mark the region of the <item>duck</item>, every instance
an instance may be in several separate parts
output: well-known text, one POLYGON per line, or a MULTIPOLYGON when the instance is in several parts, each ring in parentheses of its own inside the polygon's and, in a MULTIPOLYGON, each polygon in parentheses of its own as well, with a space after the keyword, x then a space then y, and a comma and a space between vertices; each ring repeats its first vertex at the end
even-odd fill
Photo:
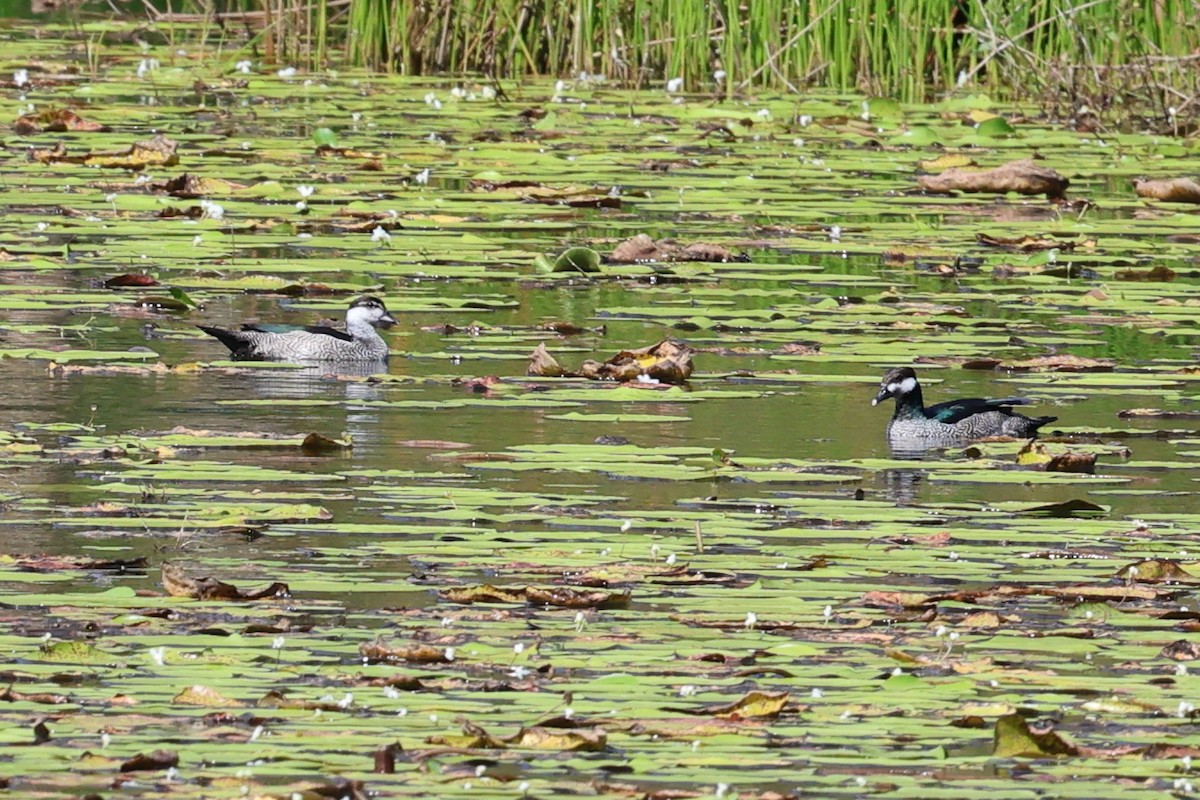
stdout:
POLYGON ((396 323, 381 299, 371 296, 361 296, 351 302, 346 313, 345 330, 322 326, 299 326, 264 324, 247 324, 236 330, 197 325, 203 332, 220 340, 231 352, 234 359, 297 361, 384 361, 388 358, 389 347, 376 330, 396 323))
POLYGON ((883 376, 878 393, 872 402, 873 406, 889 398, 895 397, 895 409, 886 429, 889 444, 928 447, 958 446, 983 438, 1004 436, 1019 438, 1034 438, 1039 428, 1056 420, 1055 416, 1026 417, 1013 411, 1013 406, 1032 404, 1030 399, 1018 397, 994 399, 966 398, 940 403, 926 408, 915 371, 910 366, 888 370, 883 376))

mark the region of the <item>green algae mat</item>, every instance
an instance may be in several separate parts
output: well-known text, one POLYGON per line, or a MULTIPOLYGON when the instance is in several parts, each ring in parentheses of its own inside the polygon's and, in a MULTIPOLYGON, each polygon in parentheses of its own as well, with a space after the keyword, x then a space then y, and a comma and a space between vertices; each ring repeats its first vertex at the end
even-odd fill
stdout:
POLYGON ((0 40, 0 362, 5 390, 0 397, 0 787, 19 798, 716 797, 1194 797, 1200 646, 1200 526, 1199 217, 1181 180, 1200 171, 1198 142, 1095 127, 964 94, 927 107, 823 94, 723 97, 614 86, 598 76, 503 87, 475 78, 406 80, 343 70, 299 74, 202 41, 196 31, 105 26, 7 29, 0 40), (885 368, 915 363, 929 399, 1025 395, 1055 417, 1041 443, 989 442, 902 459, 883 442, 888 410, 869 406, 885 368), (397 318, 387 365, 239 363, 194 326, 337 321, 360 293, 380 295, 397 318), (647 361, 642 350, 665 339, 689 348, 667 373, 687 380, 588 381, 586 363, 647 361))

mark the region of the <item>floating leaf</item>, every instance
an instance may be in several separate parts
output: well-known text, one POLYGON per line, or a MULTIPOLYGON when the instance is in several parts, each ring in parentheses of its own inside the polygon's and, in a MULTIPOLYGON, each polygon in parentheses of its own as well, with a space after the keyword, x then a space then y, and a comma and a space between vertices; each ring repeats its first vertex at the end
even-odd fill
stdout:
POLYGON ((580 247, 574 247, 565 251, 556 258, 553 264, 552 272, 566 272, 597 273, 601 271, 599 254, 590 248, 580 247))
POLYGON ((1041 732, 1032 731, 1025 719, 1018 714, 1009 714, 998 719, 994 728, 993 749, 993 756, 1000 758, 1040 758, 1078 755, 1078 749, 1051 731, 1041 732))
POLYGON ((286 597, 291 595, 286 583, 275 582, 264 588, 253 591, 246 591, 208 576, 197 578, 190 577, 179 565, 164 560, 161 567, 162 584, 170 596, 205 600, 224 600, 247 601, 286 597))
POLYGON ((1030 160, 1018 160, 993 169, 969 171, 957 168, 948 169, 936 175, 923 175, 918 177, 918 182, 922 189, 933 192, 951 192, 955 191, 996 193, 1001 194, 1012 192, 1024 195, 1046 195, 1050 198, 1061 198, 1069 185, 1069 180, 1053 170, 1036 164, 1030 160))

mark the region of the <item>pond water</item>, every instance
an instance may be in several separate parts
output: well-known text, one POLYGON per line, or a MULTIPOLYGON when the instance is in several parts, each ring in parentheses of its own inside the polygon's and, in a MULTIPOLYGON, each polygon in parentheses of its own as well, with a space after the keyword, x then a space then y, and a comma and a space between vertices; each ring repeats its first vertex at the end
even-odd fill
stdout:
POLYGON ((4 42, 3 120, 65 107, 106 131, 12 131, 0 162, 1 499, 0 604, 8 683, 0 777, 25 798, 124 789, 160 797, 471 796, 781 796, 1025 795, 1034 779, 1062 797, 1187 795, 1194 732, 1195 540, 1200 454, 1194 368, 1200 235, 1190 207, 1138 199, 1129 180, 1194 173, 1195 143, 1126 132, 1088 132, 971 94, 919 109, 828 95, 734 97, 626 91, 595 79, 507 86, 500 102, 477 80, 383 78, 348 71, 288 76, 178 34, 171 46, 137 46, 119 31, 15 29, 4 42), (1058 419, 1043 431, 1049 453, 1096 454, 1095 472, 1053 472, 1017 464, 1021 441, 893 459, 883 435, 891 405, 870 406, 885 368, 916 362, 928 400, 1025 395, 1058 419), (340 319, 351 296, 380 295, 401 324, 384 334, 393 352, 385 375, 228 361, 224 347, 194 326, 340 319), (671 337, 696 349, 687 386, 629 387, 524 375, 539 342, 570 368, 671 337), (918 189, 917 175, 962 163, 990 167, 1032 155, 1072 180, 1067 202, 995 193, 936 195, 918 189), (596 277, 543 272, 541 259, 582 244, 606 255, 634 234, 727 247, 731 262, 609 265, 596 277), (162 564, 249 590, 282 580, 291 598, 189 599, 162 564), (1015 717, 1054 719, 1068 746, 1010 736, 1015 717), (395 773, 373 772, 378 747, 400 742, 395 773), (1015 130, 985 136, 971 123, 1004 114, 1015 130), (114 277, 149 274, 156 286, 108 288, 114 277), (342 443, 314 454, 299 445, 312 432, 342 443), (121 153, 161 132, 175 147, 121 153), (580 326, 572 336, 545 331, 548 321, 580 326), (198 303, 161 312, 147 298, 198 303), (996 246, 981 237, 1055 240, 996 246), (1175 413, 1124 418, 1137 407, 1175 413), (166 185, 187 173, 193 192, 166 185))

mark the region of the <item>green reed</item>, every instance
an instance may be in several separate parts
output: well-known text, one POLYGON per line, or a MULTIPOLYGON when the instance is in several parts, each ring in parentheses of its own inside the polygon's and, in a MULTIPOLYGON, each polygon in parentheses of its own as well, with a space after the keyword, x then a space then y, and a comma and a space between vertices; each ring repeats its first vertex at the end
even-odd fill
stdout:
POLYGON ((573 76, 602 74, 627 86, 646 86, 681 77, 687 90, 732 93, 768 88, 798 91, 813 85, 924 101, 966 86, 1009 96, 1052 96, 1063 102, 1089 96, 1108 103, 1133 94, 1157 94, 1159 105, 1195 80, 1185 58, 1200 48, 1191 0, 1012 0, 1000 4, 989 0, 349 0, 348 12, 344 0, 259 0, 269 25, 275 28, 273 51, 319 60, 336 44, 349 61, 376 69, 414 74, 475 73, 512 80, 531 75, 573 76))

